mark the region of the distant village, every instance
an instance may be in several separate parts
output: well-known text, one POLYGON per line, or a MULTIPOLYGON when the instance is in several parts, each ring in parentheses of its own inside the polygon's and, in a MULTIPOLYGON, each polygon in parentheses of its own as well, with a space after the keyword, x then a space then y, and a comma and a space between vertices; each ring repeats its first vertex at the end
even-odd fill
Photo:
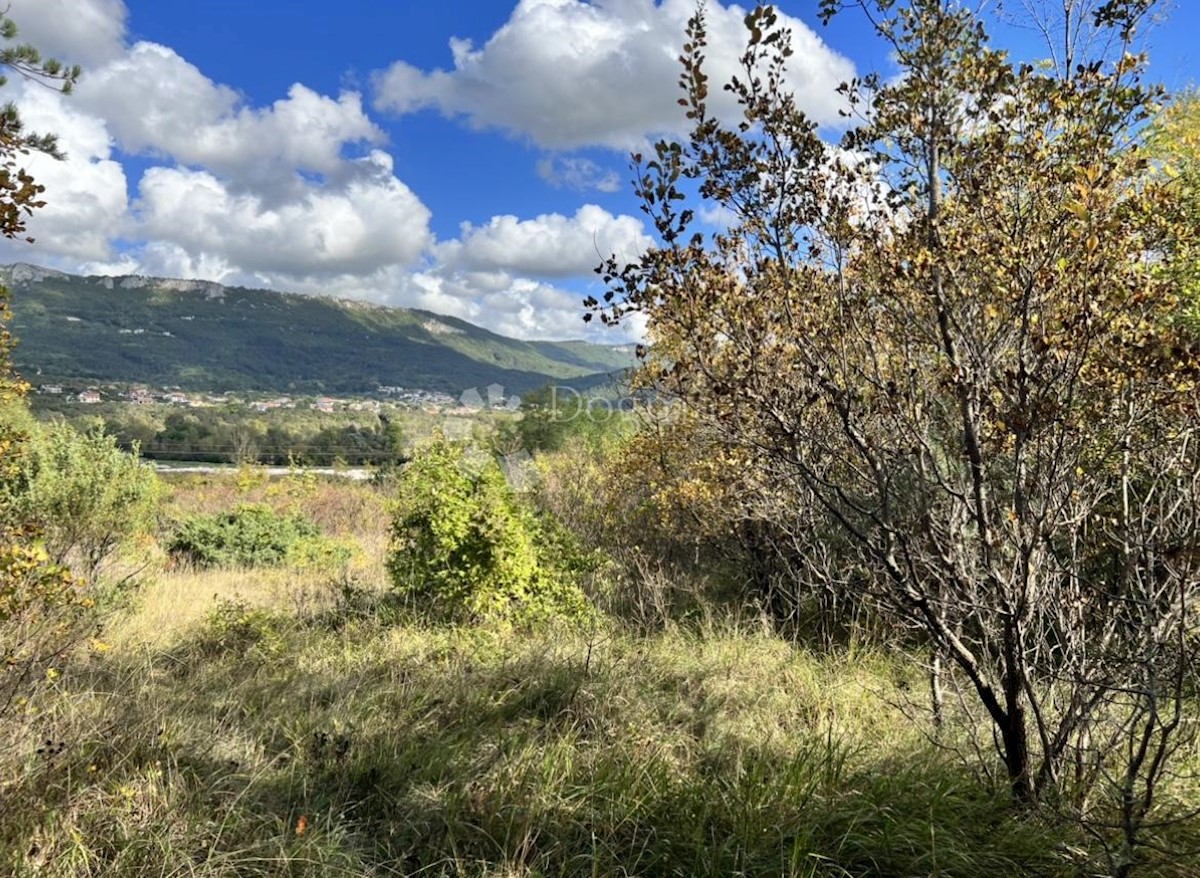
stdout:
POLYGON ((443 392, 388 386, 379 386, 371 397, 358 396, 350 398, 277 395, 266 397, 260 394, 229 392, 218 394, 185 391, 178 387, 149 388, 143 385, 124 386, 112 384, 78 387, 47 383, 36 387, 36 393, 48 397, 59 397, 63 402, 85 405, 94 405, 106 402, 198 408, 233 405, 243 405, 259 412, 281 409, 310 409, 322 412, 353 411, 379 412, 383 404, 440 411, 462 407, 461 401, 443 392))

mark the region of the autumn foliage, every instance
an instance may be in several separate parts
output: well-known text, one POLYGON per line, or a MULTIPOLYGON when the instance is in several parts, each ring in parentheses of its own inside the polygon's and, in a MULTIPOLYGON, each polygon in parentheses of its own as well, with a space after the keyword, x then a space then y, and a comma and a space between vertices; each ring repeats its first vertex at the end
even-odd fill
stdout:
POLYGON ((1138 133, 1156 111, 1160 92, 1140 80, 1144 59, 1126 51, 1147 4, 1114 2, 1097 9, 1096 23, 1122 50, 1081 64, 1066 76, 1013 61, 990 43, 981 22, 957 3, 860 1, 903 71, 887 81, 873 76, 843 86, 847 111, 856 121, 838 149, 827 145, 784 87, 790 40, 770 6, 750 13, 742 75, 726 85, 744 114, 731 123, 710 113, 703 14, 692 20, 682 60, 682 103, 694 129, 686 142, 661 142, 650 157, 635 156, 638 192, 662 244, 634 263, 603 266, 610 293, 590 304, 606 323, 643 313, 653 342, 643 379, 687 407, 723 443, 761 469, 761 482, 791 497, 790 509, 817 512, 807 524, 776 503, 780 524, 809 526, 811 546, 837 546, 833 565, 864 572, 841 581, 928 645, 933 717, 940 723, 946 686, 980 708, 979 747, 994 747, 1019 802, 1068 801, 1085 816, 1097 788, 1126 815, 1113 863, 1131 862, 1141 824, 1159 803, 1156 784, 1185 732, 1181 706, 1193 671, 1189 625, 1197 598, 1200 461, 1195 338, 1183 311, 1177 266, 1196 238, 1175 186, 1153 170, 1138 133), (733 218, 728 228, 711 235, 696 226, 701 204, 733 218))

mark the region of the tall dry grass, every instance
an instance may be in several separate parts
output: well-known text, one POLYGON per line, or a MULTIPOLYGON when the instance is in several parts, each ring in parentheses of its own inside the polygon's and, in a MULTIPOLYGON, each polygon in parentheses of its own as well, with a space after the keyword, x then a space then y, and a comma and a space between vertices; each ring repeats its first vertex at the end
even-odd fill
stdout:
MULTIPOLYGON (((166 571, 146 583, 133 605, 80 655, 25 717, 0 732, 0 874, 19 876, 476 876, 1085 876, 1095 873, 1095 848, 1076 826, 1013 813, 1003 789, 991 790, 946 751, 933 747, 910 713, 922 684, 905 661, 871 650, 817 653, 783 642, 753 616, 732 623, 715 608, 683 626, 664 618, 651 629, 610 620, 589 630, 437 629, 407 618, 387 601, 381 564, 386 550, 386 498, 359 484, 286 489, 191 482, 175 486, 175 508, 214 509, 243 497, 328 511, 361 547, 356 570, 166 571)), ((1177 878, 1200 874, 1191 863, 1149 851, 1142 875, 1177 878)), ((1193 826, 1175 830, 1174 848, 1197 833, 1193 826)))

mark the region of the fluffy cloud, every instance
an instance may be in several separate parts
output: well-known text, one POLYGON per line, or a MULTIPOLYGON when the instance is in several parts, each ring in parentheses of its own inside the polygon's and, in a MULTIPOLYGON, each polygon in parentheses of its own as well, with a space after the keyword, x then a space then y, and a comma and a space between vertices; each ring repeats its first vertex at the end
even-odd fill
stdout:
POLYGON ((44 55, 72 63, 79 63, 90 69, 119 57, 123 52, 127 11, 123 0, 12 0, 4 5, 20 30, 19 39, 38 47, 44 55))
POLYGON ((299 83, 292 86, 287 97, 264 109, 246 107, 232 89, 216 84, 171 49, 154 43, 138 43, 123 57, 91 73, 81 84, 76 98, 83 107, 106 120, 125 151, 167 156, 182 164, 205 168, 268 197, 296 195, 297 170, 333 176, 345 167, 342 151, 347 144, 382 142, 384 135, 365 115, 359 94, 347 91, 335 99, 317 93, 299 83))
POLYGON ((429 211, 405 185, 393 176, 390 156, 378 151, 352 165, 354 173, 343 171, 347 183, 336 187, 309 184, 303 195, 276 206, 253 193, 235 192, 211 172, 161 167, 151 168, 142 179, 135 208, 139 232, 150 240, 172 244, 211 267, 227 263, 229 272, 236 270, 269 278, 299 278, 371 272, 385 265, 413 263, 432 242, 428 227, 429 211))
MULTIPOLYGON (((63 162, 34 152, 23 164, 46 190, 43 197, 47 205, 35 213, 28 222, 29 233, 37 239, 39 252, 56 256, 73 256, 85 259, 104 259, 110 254, 111 241, 124 230, 127 207, 126 180, 122 165, 111 158, 110 138, 103 121, 81 112, 60 94, 37 86, 21 83, 16 86, 23 119, 30 131, 56 132, 69 159, 63 162)), ((8 246, 2 249, 6 258, 30 259, 28 248, 22 244, 19 248, 8 246)))
MULTIPOLYGON (((623 150, 640 146, 649 136, 682 132, 686 123, 677 104, 678 55, 683 41, 685 24, 696 8, 694 0, 521 0, 510 18, 481 48, 459 38, 450 42, 454 69, 425 72, 401 60, 376 76, 377 105, 400 114, 433 107, 450 116, 464 116, 476 127, 499 128, 558 150, 598 144, 623 150)), ((795 90, 801 107, 821 123, 835 123, 842 104, 835 87, 854 75, 852 63, 834 52, 802 21, 780 14, 781 22, 792 30, 793 44, 789 85, 795 90)), ((736 72, 745 39, 742 8, 711 3, 707 6, 709 73, 715 83, 723 83, 736 72)), ((732 101, 721 89, 713 89, 712 101, 717 112, 732 115, 732 101)))
MULTIPOLYGON (((35 260, 66 269, 78 269, 80 260, 106 260, 112 257, 112 242, 127 228, 127 183, 123 166, 113 158, 111 133, 105 121, 52 90, 11 76, 6 98, 16 102, 28 131, 56 133, 68 159, 62 162, 34 152, 22 163, 45 188, 44 199, 48 203, 28 220, 28 232, 38 241, 32 249, 23 242, 0 242, 0 260, 35 260)), ((94 68, 122 56, 127 12, 122 0, 11 0, 3 6, 19 27, 19 41, 34 44, 45 56, 94 68)))
MULTIPOLYGON (((46 89, 21 85, 18 96, 21 110, 33 130, 58 131, 70 158, 62 164, 36 155, 29 162, 38 180, 47 186, 48 207, 38 213, 30 228, 40 239, 35 251, 13 255, 65 265, 70 256, 97 272, 133 271, 280 286, 315 284, 330 276, 370 275, 389 265, 413 265, 432 244, 429 209, 393 173, 392 157, 376 148, 358 158, 351 157, 359 145, 383 141, 383 134, 366 115, 359 95, 350 91, 333 99, 296 83, 283 98, 266 107, 248 106, 234 90, 214 82, 167 46, 143 42, 122 50, 89 71, 70 101, 46 89), (148 168, 136 184, 137 198, 131 207, 122 166, 110 157, 112 146, 165 162, 148 168), (114 259, 110 243, 119 237, 134 242, 132 250, 114 259)), ((102 0, 80 0, 82 9, 106 13, 110 28, 102 33, 121 43, 125 7, 102 0)), ((33 40, 41 19, 30 14, 33 40)))
POLYGON ((583 310, 580 294, 529 278, 513 277, 503 272, 487 274, 453 272, 442 268, 407 276, 386 299, 387 304, 418 308, 459 317, 510 337, 526 339, 574 339, 588 337, 608 343, 619 343, 629 340, 624 334, 610 333, 601 336, 582 320, 583 310))
POLYGON ((487 224, 477 227, 463 223, 461 239, 442 246, 438 254, 443 264, 470 271, 499 270, 542 277, 564 277, 587 274, 611 253, 626 258, 636 257, 652 244, 641 221, 631 216, 615 216, 594 204, 581 207, 572 218, 557 214, 547 214, 523 221, 511 215, 493 217, 487 224))

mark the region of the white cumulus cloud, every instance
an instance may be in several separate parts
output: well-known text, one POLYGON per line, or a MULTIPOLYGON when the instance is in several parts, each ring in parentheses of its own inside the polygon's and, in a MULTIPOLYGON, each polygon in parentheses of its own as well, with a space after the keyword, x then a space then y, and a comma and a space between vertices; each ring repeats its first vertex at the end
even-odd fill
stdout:
POLYGON ((461 238, 440 247, 439 256, 443 264, 471 271, 498 270, 543 277, 564 277, 587 274, 611 254, 631 260, 644 252, 652 243, 639 219, 629 216, 616 216, 595 205, 589 204, 581 206, 573 217, 547 213, 527 221, 510 215, 496 216, 483 226, 463 224, 461 238))
POLYGON ((123 0, 9 0, 3 7, 18 26, 20 42, 27 42, 37 47, 45 57, 53 57, 68 63, 78 63, 90 69, 123 55, 127 13, 123 0))
MULTIPOLYGON (((121 164, 112 158, 111 139, 103 120, 82 112, 62 95, 35 85, 21 84, 16 89, 23 120, 30 131, 55 132, 68 160, 62 161, 35 152, 21 163, 46 190, 41 197, 47 204, 28 219, 28 233, 36 239, 38 252, 55 256, 73 256, 85 259, 103 259, 109 257, 112 239, 122 232, 126 224, 127 197, 125 172, 121 164)), ((5 258, 30 260, 30 248, 22 243, 18 248, 10 244, 2 249, 5 258)))
MULTIPOLYGON (((146 42, 123 46, 125 6, 109 0, 78 0, 80 16, 100 28, 96 38, 116 43, 96 66, 88 69, 75 95, 67 98, 36 85, 17 85, 17 101, 31 130, 58 131, 69 160, 60 163, 41 156, 30 157, 29 166, 45 186, 48 205, 30 223, 39 243, 13 257, 48 262, 106 272, 122 270, 219 280, 237 279, 284 286, 315 284, 327 277, 371 274, 389 265, 414 265, 433 243, 428 207, 393 173, 392 158, 376 146, 386 138, 369 118, 356 92, 329 97, 296 82, 285 96, 265 106, 252 105, 233 89, 214 81, 169 47, 146 42), (131 204, 123 169, 113 150, 149 158, 152 164, 132 184, 136 197, 131 204), (113 255, 116 241, 126 242, 126 252, 113 255)), ((40 36, 46 7, 26 5, 31 40, 40 36)), ((66 55, 72 38, 67 28, 44 47, 66 55)), ((59 0, 37 0, 61 8, 59 0)))
MULTIPOLYGON (((679 52, 684 41, 686 21, 697 9, 693 0, 521 0, 507 22, 480 47, 461 39, 451 40, 452 69, 423 71, 402 60, 376 75, 377 106, 402 114, 432 107, 449 116, 463 116, 475 127, 501 129, 556 150, 598 145, 624 150, 641 146, 650 136, 682 132, 687 127, 678 100, 679 52)), ((795 90, 800 106, 820 123, 836 123, 842 102, 835 87, 854 76, 853 63, 829 48, 806 23, 780 13, 781 23, 791 29, 794 49, 788 85, 795 90)), ((738 71, 738 60, 745 46, 744 9, 711 2, 707 7, 708 38, 707 65, 714 87, 711 100, 718 113, 732 116, 732 100, 718 87, 738 71)))
POLYGON ((384 300, 387 304, 424 309, 461 318, 507 336, 524 339, 575 339, 587 337, 607 343, 620 343, 628 339, 612 333, 600 335, 583 322, 582 295, 542 281, 500 273, 482 274, 456 272, 441 268, 407 275, 384 300))
POLYGON ((427 225, 431 214, 410 189, 392 175, 391 159, 385 153, 377 152, 357 163, 359 172, 340 187, 310 185, 300 197, 275 205, 252 193, 235 192, 213 173, 177 168, 154 167, 143 176, 135 209, 139 232, 151 240, 173 244, 197 259, 206 257, 213 266, 224 260, 233 268, 268 278, 299 278, 358 272, 369 273, 385 265, 413 263, 433 241, 427 225))
POLYGON ((246 107, 233 89, 215 83, 167 46, 143 42, 133 46, 125 56, 92 72, 82 81, 76 98, 81 106, 106 120, 125 151, 168 157, 182 164, 204 168, 273 197, 284 196, 295 186, 296 171, 336 174, 343 166, 343 148, 349 144, 382 142, 384 135, 365 114, 359 94, 346 91, 336 99, 321 95, 297 82, 285 97, 264 108, 246 107))

